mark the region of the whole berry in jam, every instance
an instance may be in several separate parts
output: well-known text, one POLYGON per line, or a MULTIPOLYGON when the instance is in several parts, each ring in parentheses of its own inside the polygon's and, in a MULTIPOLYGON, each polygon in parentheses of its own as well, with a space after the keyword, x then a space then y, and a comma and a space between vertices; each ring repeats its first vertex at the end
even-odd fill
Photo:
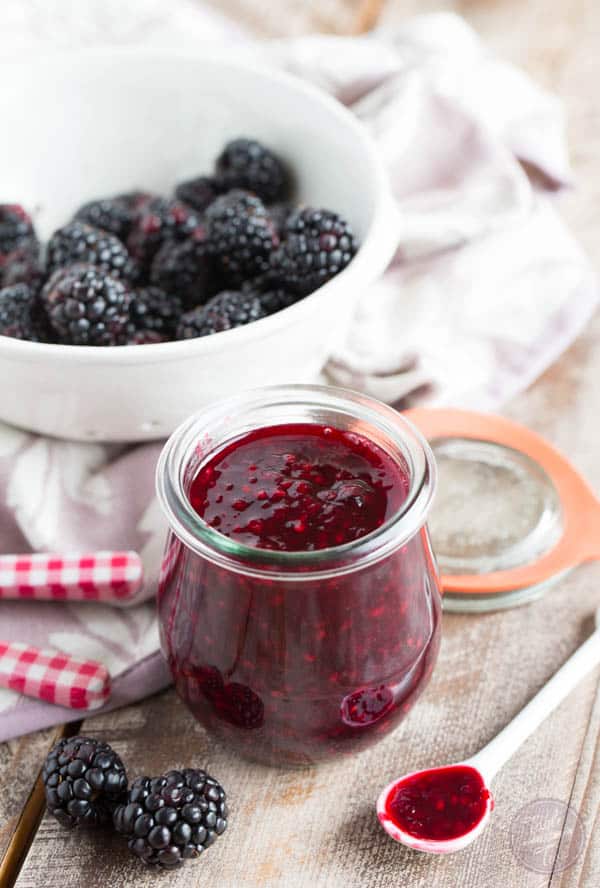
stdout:
POLYGON ((202 214, 213 201, 222 193, 223 187, 221 182, 214 177, 206 176, 200 176, 193 179, 187 180, 181 183, 176 187, 175 194, 177 199, 191 207, 199 213, 202 214))
POLYGON ((17 249, 27 246, 31 249, 39 250, 39 246, 30 217, 20 204, 0 204, 0 267, 4 262, 4 257, 17 249))
POLYGON ((114 197, 91 201, 81 206, 75 214, 74 219, 105 231, 114 235, 122 241, 126 239, 133 220, 134 212, 126 198, 114 197))
POLYGON ((183 240, 191 235, 200 224, 200 219, 195 210, 180 201, 157 198, 144 202, 136 215, 127 240, 127 246, 131 254, 138 262, 144 272, 148 272, 153 259, 162 245, 169 240, 183 240))
POLYGON ((126 283, 91 265, 75 265, 55 272, 41 291, 41 299, 51 327, 62 343, 68 344, 106 346, 120 344, 129 320, 129 310, 132 294, 126 283))
POLYGON ((58 741, 47 757, 42 772, 48 812, 57 819, 62 826, 69 828, 79 825, 92 826, 110 822, 114 809, 124 798, 127 788, 127 776, 121 759, 109 744, 82 735, 58 741))
POLYGON ((34 294, 27 284, 21 283, 0 289, 0 335, 23 340, 38 341, 39 333, 35 317, 36 307, 34 294))
POLYGON ((285 233, 280 247, 272 254, 271 261, 273 271, 285 288, 300 295, 305 295, 313 291, 342 271, 352 259, 356 252, 356 244, 352 230, 348 223, 335 213, 321 209, 305 208, 292 214, 286 222, 285 233))
POLYGON ((394 706, 394 696, 392 690, 386 684, 370 688, 365 688, 355 691, 344 698, 341 705, 341 716, 344 723, 352 727, 360 727, 372 725, 386 714, 394 706))
POLYGON ((211 249, 227 281, 235 286, 268 270, 271 254, 278 244, 278 237, 274 226, 262 201, 249 193, 239 190, 234 190, 214 201, 207 210, 205 220, 211 249))
POLYGON ((212 844, 226 830, 228 813, 225 791, 219 782, 202 770, 186 769, 181 771, 173 770, 157 778, 140 777, 133 781, 125 802, 115 810, 113 820, 116 830, 128 837, 128 848, 146 864, 169 870, 182 865, 186 859, 195 859, 212 844))
POLYGON ((177 323, 182 312, 182 305, 180 299, 156 286, 149 286, 133 291, 130 304, 130 309, 129 341, 135 340, 137 334, 154 332, 160 336, 158 340, 144 336, 142 341, 163 341, 174 338, 177 323))
POLYGON ((162 246, 153 261, 150 276, 151 282, 179 300, 185 309, 190 309, 205 302, 215 292, 213 288, 216 277, 214 263, 204 229, 199 227, 191 237, 182 242, 169 241, 162 246))
POLYGON ((125 280, 134 280, 138 272, 136 265, 132 261, 123 243, 115 236, 85 223, 74 221, 55 232, 48 243, 47 254, 48 273, 51 274, 58 269, 81 263, 97 267, 100 271, 125 280))
POLYGON ((228 143, 218 158, 216 167, 218 176, 226 189, 240 188, 252 192, 266 202, 272 202, 284 199, 289 187, 289 174, 283 162, 269 149, 256 140, 239 138, 228 143))
POLYGON ((408 492, 408 475, 378 445, 356 433, 309 423, 269 427, 255 430, 219 451, 201 468, 190 488, 190 502, 198 514, 215 530, 250 546, 281 551, 309 551, 334 547, 356 540, 377 529, 400 507, 408 492))
POLYGON ((183 314, 180 319, 177 330, 177 339, 187 339, 210 335, 239 327, 266 316, 267 312, 261 303, 260 297, 252 292, 238 291, 224 291, 214 297, 206 304, 183 314))

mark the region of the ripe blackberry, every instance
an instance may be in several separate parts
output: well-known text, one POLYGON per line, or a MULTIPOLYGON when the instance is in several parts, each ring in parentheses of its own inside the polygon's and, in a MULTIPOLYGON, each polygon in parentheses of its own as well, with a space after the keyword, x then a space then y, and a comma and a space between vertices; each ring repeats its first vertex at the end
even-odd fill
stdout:
POLYGON ((308 207, 297 211, 291 215, 286 224, 285 235, 280 247, 273 254, 271 258, 272 269, 285 287, 299 295, 306 295, 319 287, 346 267, 356 253, 356 243, 350 226, 338 215, 327 210, 315 209, 308 207))
POLYGON ((215 269, 204 229, 199 227, 190 238, 180 243, 169 241, 160 248, 153 261, 150 274, 150 281, 182 302, 185 309, 189 309, 205 302, 215 292, 214 287, 215 269))
POLYGON ((19 204, 0 204, 0 266, 4 264, 4 257, 15 250, 27 246, 39 252, 39 246, 30 217, 24 209, 19 204))
POLYGON ((146 864, 174 870, 187 859, 196 858, 226 830, 228 813, 225 792, 220 784, 203 770, 186 769, 182 771, 171 770, 163 776, 154 778, 139 777, 132 783, 125 802, 115 810, 113 820, 116 830, 128 837, 128 848, 146 864))
POLYGON ((153 258, 166 240, 183 240, 191 235, 200 225, 200 220, 195 210, 180 201, 154 198, 142 204, 135 218, 126 244, 131 254, 138 262, 144 272, 148 272, 153 258))
POLYGON ((206 305, 198 307, 182 315, 177 328, 177 339, 187 339, 205 336, 242 326, 266 316, 267 313, 261 303, 259 296, 253 292, 237 291, 223 291, 211 299, 206 305))
POLYGON ((95 200, 85 204, 78 209, 74 216, 74 220, 85 223, 114 235, 122 241, 126 239, 133 220, 133 211, 125 200, 118 197, 95 200))
POLYGON ((240 190, 235 190, 216 199, 209 207, 206 214, 206 223, 209 242, 218 264, 229 283, 235 286, 266 271, 268 267, 271 254, 278 245, 279 241, 274 225, 260 199, 240 190))
POLYGON ((44 270, 37 246, 25 245, 16 249, 4 257, 4 262, 0 264, 0 287, 6 287, 22 283, 27 284, 36 294, 41 287, 44 277, 44 270))
POLYGON ((153 330, 143 329, 137 330, 133 329, 128 332, 128 335, 121 344, 128 345, 136 345, 157 344, 167 342, 170 338, 153 330))
POLYGON ((74 221, 55 232, 48 243, 47 254, 48 273, 52 274, 57 269, 83 263, 94 266, 112 276, 126 280, 134 280, 137 275, 137 268, 130 258, 124 245, 116 236, 82 222, 74 221))
POLYGON ((20 283, 0 289, 0 335, 23 340, 39 341, 40 337, 35 315, 35 295, 31 288, 25 283, 20 283))
POLYGON ((269 214, 274 224, 278 235, 281 241, 284 238, 286 225, 288 220, 295 210, 294 205, 286 202, 281 202, 270 205, 268 209, 269 214))
POLYGON ((298 301, 300 297, 281 288, 273 288, 257 294, 263 308, 268 315, 273 314, 283 309, 288 307, 298 301))
POLYGON ((110 821, 114 809, 124 797, 127 789, 127 778, 124 766, 119 756, 107 743, 83 736, 77 736, 59 741, 47 756, 42 772, 48 811, 65 827, 70 828, 78 825, 95 826, 110 821))
POLYGON ((288 171, 282 162, 273 152, 257 141, 244 138, 239 138, 228 143, 217 160, 216 169, 219 177, 225 187, 224 190, 239 188, 251 191, 267 203, 283 199, 288 189, 289 179, 288 171))
POLYGON ((128 340, 135 339, 136 334, 152 332, 159 335, 160 339, 156 340, 152 337, 147 341, 163 341, 174 338, 177 323, 183 311, 181 301, 177 296, 167 292, 156 286, 148 286, 134 291, 131 298, 130 309, 131 329, 128 328, 128 340))
POLYGON ((181 201, 191 207, 201 215, 223 190, 221 184, 216 178, 207 176, 201 176, 183 182, 178 185, 175 190, 176 197, 181 201))
POLYGON ((129 319, 129 310, 132 294, 126 283, 107 274, 97 267, 88 265, 75 265, 65 269, 60 269, 54 273, 42 290, 41 299, 51 327, 63 343, 70 344, 104 346, 118 344, 125 332, 129 319))

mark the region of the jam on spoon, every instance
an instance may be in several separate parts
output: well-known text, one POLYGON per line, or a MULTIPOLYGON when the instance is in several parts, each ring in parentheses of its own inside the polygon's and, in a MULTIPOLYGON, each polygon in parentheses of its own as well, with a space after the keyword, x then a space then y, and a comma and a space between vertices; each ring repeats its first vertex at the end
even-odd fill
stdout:
POLYGON ((471 843, 485 828, 494 805, 489 786, 500 768, 589 671, 600 663, 600 607, 595 614, 596 630, 575 652, 538 693, 502 731, 474 756, 465 762, 421 771, 402 776, 384 788, 377 802, 377 815, 382 826, 392 838, 416 850, 440 854, 461 850, 471 843))

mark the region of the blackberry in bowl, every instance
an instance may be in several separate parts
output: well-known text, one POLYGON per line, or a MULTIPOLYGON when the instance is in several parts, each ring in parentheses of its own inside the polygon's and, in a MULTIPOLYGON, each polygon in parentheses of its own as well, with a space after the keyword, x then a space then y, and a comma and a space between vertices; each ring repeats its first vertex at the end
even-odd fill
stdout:
MULTIPOLYGON (((7 135, 0 149, 0 197, 7 207, 24 206, 31 214, 0 213, 0 235, 8 224, 0 254, 0 286, 4 286, 9 254, 12 271, 6 285, 31 284, 41 316, 39 342, 0 334, 0 372, 12 380, 0 395, 0 419, 37 432, 80 440, 140 441, 165 436, 200 405, 249 385, 314 379, 350 323, 358 299, 391 258, 398 235, 382 161, 364 127, 336 101, 299 79, 225 56, 127 47, 67 53, 60 57, 8 62, 0 93, 0 106, 7 135), (58 309, 47 319, 49 303, 42 295, 52 272, 90 264, 134 294, 153 286, 174 297, 170 305, 151 299, 158 312, 131 296, 125 325, 120 312, 106 335, 92 318, 90 333, 70 339, 58 309), (351 225, 356 250, 347 264, 337 262, 339 251, 325 232, 317 262, 327 269, 307 283, 300 282, 307 264, 286 247, 281 262, 273 257, 284 248, 291 215, 306 207, 326 208, 351 225), (173 316, 195 310, 230 290, 256 293, 264 311, 248 311, 248 323, 221 325, 214 333, 173 341, 173 316), (50 243, 47 269, 39 264, 39 242, 50 243), (243 191, 244 199, 235 199, 237 224, 232 225, 230 191, 243 191), (38 132, 53 132, 42 153, 38 132), (57 107, 70 126, 56 127, 57 107), (205 232, 212 247, 188 246, 188 241, 202 243, 205 232), (27 105, 30 124, 23 125, 22 108, 27 105), (9 85, 20 82, 18 101, 9 85), (143 312, 154 320, 144 327, 143 312)), ((92 298, 75 300, 79 320, 88 321, 101 303, 92 298)))

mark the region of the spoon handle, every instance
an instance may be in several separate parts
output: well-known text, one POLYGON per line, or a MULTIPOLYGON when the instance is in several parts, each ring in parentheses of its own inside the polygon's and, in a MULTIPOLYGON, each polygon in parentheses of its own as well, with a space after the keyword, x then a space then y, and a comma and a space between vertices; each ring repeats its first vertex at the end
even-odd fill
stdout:
POLYGON ((600 630, 596 630, 575 652, 535 696, 502 731, 467 763, 479 769, 487 782, 491 780, 503 765, 570 692, 584 676, 588 674, 600 661, 600 630))

